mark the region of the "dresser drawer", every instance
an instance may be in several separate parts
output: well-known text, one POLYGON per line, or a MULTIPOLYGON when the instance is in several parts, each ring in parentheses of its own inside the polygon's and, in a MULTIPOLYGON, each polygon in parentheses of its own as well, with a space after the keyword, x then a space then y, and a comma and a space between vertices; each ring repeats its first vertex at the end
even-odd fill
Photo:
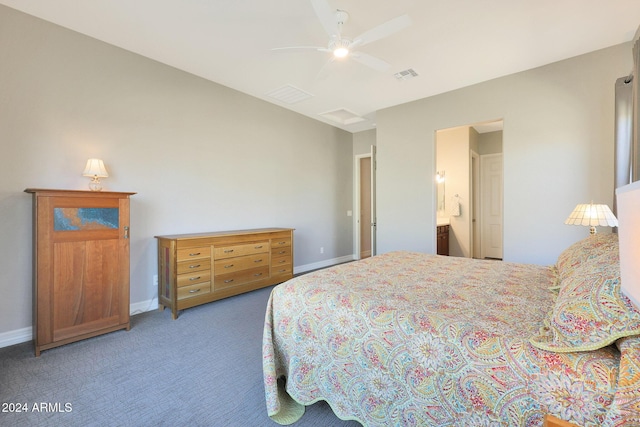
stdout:
POLYGON ((177 286, 178 288, 191 285, 205 282, 209 282, 211 279, 211 273, 209 269, 205 271, 195 272, 187 274, 178 275, 177 280, 177 286))
POLYGON ((199 271, 207 270, 211 270, 211 261, 209 257, 205 259, 197 259, 179 262, 177 264, 177 274, 186 274, 199 271))
POLYGON ((269 266, 267 265, 262 267, 246 270, 239 271, 234 273, 215 275, 214 278, 214 290, 218 290, 258 280, 269 278, 269 266))
POLYGON ((247 255, 269 252, 270 246, 268 241, 226 246, 214 248, 214 259, 216 260, 247 255))
POLYGON ((292 247, 289 246, 285 247, 276 247, 272 248, 271 253, 272 258, 276 257, 280 258, 281 257, 290 257, 292 252, 291 253, 291 248, 292 247))
POLYGON ((271 239, 271 246, 273 250, 273 248, 291 246, 291 237, 287 236, 288 237, 276 238, 271 239))
POLYGON ((289 264, 286 264, 277 266, 273 266, 271 272, 272 277, 275 277, 283 275, 292 276, 293 271, 292 270, 292 266, 289 262, 289 264))
POLYGON ((258 267, 269 264, 269 257, 268 253, 261 253, 257 254, 232 258, 221 259, 214 262, 214 275, 225 274, 258 267))
POLYGON ((177 249, 177 261, 179 262, 187 260, 207 258, 210 258, 211 254, 211 246, 202 246, 204 247, 183 248, 177 249))
POLYGON ((291 256, 284 254, 286 255, 280 256, 272 256, 271 265, 273 268, 280 267, 286 265, 290 265, 292 261, 291 256))
POLYGON ((193 284, 193 285, 181 287, 177 290, 179 300, 188 298, 202 295, 211 292, 211 286, 210 282, 205 282, 203 283, 193 284))

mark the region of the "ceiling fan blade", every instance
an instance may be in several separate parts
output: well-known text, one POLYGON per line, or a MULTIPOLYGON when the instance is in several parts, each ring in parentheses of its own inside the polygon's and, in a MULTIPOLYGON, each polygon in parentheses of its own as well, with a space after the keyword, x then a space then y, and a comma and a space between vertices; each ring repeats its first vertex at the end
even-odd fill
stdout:
POLYGON ((385 61, 365 53, 359 52, 351 52, 350 57, 359 62, 375 70, 383 72, 388 70, 392 66, 385 61))
POLYGON ((290 47, 282 47, 269 49, 272 51, 296 50, 315 50, 321 52, 330 52, 332 51, 326 48, 327 47, 307 46, 294 46, 290 47))
POLYGON ((328 0, 311 0, 311 3, 317 16, 326 32, 330 37, 337 36, 339 35, 336 19, 336 10, 331 8, 327 1, 328 0))
POLYGON ((316 80, 324 80, 328 77, 329 73, 329 69, 330 65, 334 62, 334 57, 331 57, 322 67, 318 72, 316 76, 316 80))
POLYGON ((354 39, 351 45, 352 47, 356 46, 360 46, 379 40, 404 29, 411 25, 411 21, 408 15, 405 14, 377 26, 363 33, 354 39))

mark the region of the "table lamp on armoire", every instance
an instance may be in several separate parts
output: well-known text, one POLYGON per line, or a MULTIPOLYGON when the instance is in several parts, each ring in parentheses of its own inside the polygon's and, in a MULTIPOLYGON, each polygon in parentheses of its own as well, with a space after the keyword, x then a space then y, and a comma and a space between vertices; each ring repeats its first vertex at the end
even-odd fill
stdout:
POLYGON ((90 191, 101 191, 103 187, 101 181, 100 183, 100 178, 105 178, 109 176, 104 164, 103 160, 94 158, 92 158, 87 161, 85 168, 83 172, 83 176, 90 177, 92 178, 89 184, 90 191))

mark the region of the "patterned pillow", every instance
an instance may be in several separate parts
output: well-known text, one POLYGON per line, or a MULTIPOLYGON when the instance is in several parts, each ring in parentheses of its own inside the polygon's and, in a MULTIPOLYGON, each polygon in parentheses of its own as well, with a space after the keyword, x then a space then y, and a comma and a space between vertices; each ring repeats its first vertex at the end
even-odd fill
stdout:
POLYGON ((620 293, 620 277, 619 254, 616 250, 585 261, 562 281, 558 296, 552 311, 539 335, 530 340, 533 345, 541 349, 558 352, 590 351, 604 347, 623 337, 635 335, 640 335, 640 310, 624 295, 620 293))
POLYGON ((613 233, 606 234, 600 233, 588 237, 575 243, 562 252, 559 256, 556 263, 556 267, 560 280, 569 276, 586 261, 609 253, 618 251, 618 235, 613 233))

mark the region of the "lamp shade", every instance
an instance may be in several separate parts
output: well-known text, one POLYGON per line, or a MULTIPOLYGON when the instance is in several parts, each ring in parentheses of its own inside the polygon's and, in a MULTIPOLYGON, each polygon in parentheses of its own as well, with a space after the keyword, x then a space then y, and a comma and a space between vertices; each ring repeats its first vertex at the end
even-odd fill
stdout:
POLYGON ((571 225, 594 226, 605 226, 616 227, 619 223, 608 206, 603 204, 579 204, 565 221, 565 224, 571 225))
POLYGON ((101 159, 92 158, 87 161, 85 169, 82 176, 92 177, 96 177, 105 178, 109 176, 103 162, 101 159))

